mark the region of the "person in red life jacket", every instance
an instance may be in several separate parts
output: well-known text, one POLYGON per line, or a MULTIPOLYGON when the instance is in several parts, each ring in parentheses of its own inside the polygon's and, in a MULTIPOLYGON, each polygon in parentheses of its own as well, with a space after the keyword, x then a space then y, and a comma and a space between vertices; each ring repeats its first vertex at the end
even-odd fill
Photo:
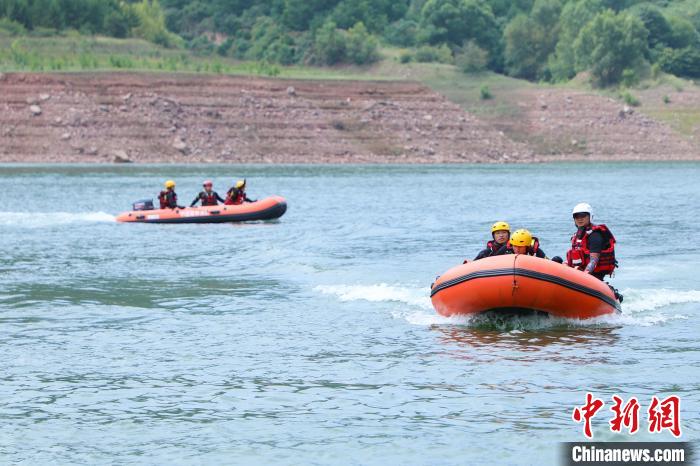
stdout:
POLYGON ((494 255, 507 243, 510 238, 510 226, 507 222, 499 221, 494 223, 491 228, 492 240, 487 242, 486 248, 480 251, 474 260, 479 260, 494 255))
POLYGON ((159 193, 160 208, 164 209, 168 208, 173 209, 177 208, 184 209, 184 207, 177 204, 177 195, 174 190, 175 186, 175 182, 173 180, 169 180, 165 182, 165 189, 159 193))
POLYGON ((225 200, 220 197, 217 192, 213 191, 213 184, 211 180, 206 180, 203 184, 204 190, 197 195, 190 205, 190 207, 194 207, 197 203, 201 201, 201 206, 214 206, 218 205, 218 202, 225 202, 225 200))
POLYGON ((509 241, 504 245, 493 255, 495 256, 509 254, 520 254, 529 255, 545 259, 547 258, 545 253, 539 246, 539 241, 537 237, 533 237, 529 231, 525 229, 519 229, 512 233, 509 241))
POLYGON ((601 280, 607 275, 612 275, 617 265, 615 254, 615 238, 608 228, 604 224, 596 225, 592 223, 593 211, 592 207, 586 203, 580 203, 575 206, 572 213, 577 232, 571 237, 571 248, 567 253, 567 264, 601 280))
POLYGON ((246 180, 239 180, 227 193, 225 204, 228 205, 239 205, 245 202, 255 202, 255 200, 249 199, 246 194, 245 190, 246 186, 246 180))

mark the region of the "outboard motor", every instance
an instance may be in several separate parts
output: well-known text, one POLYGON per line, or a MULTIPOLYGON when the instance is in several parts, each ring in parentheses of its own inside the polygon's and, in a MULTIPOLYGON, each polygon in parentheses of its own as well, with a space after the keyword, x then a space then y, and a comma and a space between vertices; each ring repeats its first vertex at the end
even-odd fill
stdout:
POLYGON ((133 210, 136 211, 141 211, 154 210, 154 208, 153 199, 143 199, 145 200, 140 200, 133 203, 133 210))

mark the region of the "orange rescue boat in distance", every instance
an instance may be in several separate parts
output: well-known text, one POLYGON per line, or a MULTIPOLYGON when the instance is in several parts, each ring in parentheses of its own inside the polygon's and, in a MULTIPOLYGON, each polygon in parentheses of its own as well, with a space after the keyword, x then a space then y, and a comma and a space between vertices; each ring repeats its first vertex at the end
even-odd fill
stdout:
POLYGON ((287 204, 285 199, 279 196, 272 196, 258 201, 236 205, 224 205, 167 209, 138 210, 122 213, 115 219, 119 222, 160 223, 219 223, 264 220, 272 220, 280 217, 287 211, 287 204))
POLYGON ((556 317, 584 319, 620 312, 620 304, 607 284, 586 273, 552 261, 525 255, 503 255, 479 260, 452 268, 438 278, 431 288, 431 300, 436 311, 443 316, 471 315, 488 311, 501 311, 526 310, 543 312, 556 317))

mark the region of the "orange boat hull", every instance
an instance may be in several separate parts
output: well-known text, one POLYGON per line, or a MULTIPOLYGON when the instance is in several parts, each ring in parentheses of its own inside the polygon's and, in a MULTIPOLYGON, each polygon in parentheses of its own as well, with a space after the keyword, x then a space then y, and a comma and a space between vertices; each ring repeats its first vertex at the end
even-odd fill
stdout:
POLYGON ((273 196, 255 202, 238 205, 226 205, 195 207, 190 207, 183 209, 163 209, 140 211, 129 211, 121 214, 115 219, 119 222, 157 223, 216 223, 235 222, 276 219, 282 216, 287 210, 287 204, 285 199, 279 196, 273 196))
POLYGON ((528 310, 543 312, 558 317, 580 319, 592 318, 621 311, 620 305, 608 285, 592 276, 570 267, 547 260, 525 255, 503 255, 472 262, 452 268, 438 278, 431 288, 431 300, 436 311, 443 316, 468 315, 489 311, 528 310))

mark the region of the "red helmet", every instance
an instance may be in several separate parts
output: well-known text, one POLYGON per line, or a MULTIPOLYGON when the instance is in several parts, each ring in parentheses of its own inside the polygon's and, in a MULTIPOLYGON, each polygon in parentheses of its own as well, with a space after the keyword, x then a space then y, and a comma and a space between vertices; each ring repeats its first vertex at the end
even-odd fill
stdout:
POLYGON ((206 180, 203 182, 203 186, 205 187, 208 186, 212 186, 213 184, 211 180, 206 180))

